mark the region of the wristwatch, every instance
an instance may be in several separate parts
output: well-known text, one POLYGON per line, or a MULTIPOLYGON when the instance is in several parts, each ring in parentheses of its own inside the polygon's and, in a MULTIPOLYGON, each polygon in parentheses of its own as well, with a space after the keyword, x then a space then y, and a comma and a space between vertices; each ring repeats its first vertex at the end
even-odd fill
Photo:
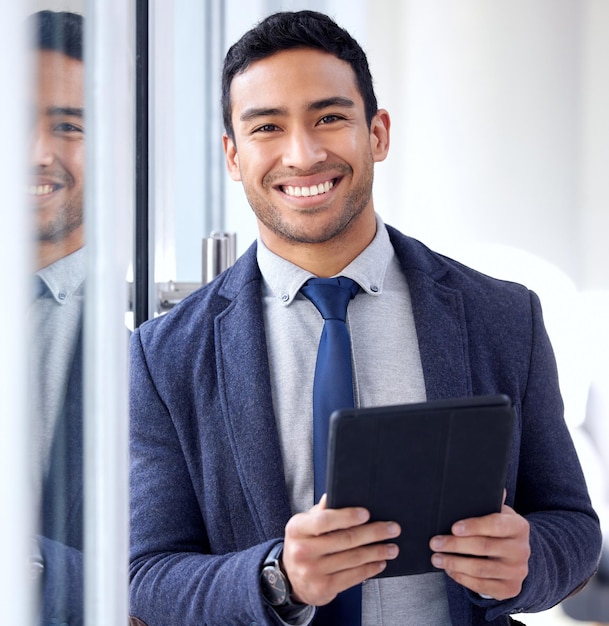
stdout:
POLYGON ((279 543, 270 551, 265 560, 260 575, 260 583, 264 600, 270 605, 276 608, 281 607, 290 606, 294 604, 291 599, 291 589, 289 581, 286 575, 281 568, 280 560, 283 549, 283 544, 279 543))

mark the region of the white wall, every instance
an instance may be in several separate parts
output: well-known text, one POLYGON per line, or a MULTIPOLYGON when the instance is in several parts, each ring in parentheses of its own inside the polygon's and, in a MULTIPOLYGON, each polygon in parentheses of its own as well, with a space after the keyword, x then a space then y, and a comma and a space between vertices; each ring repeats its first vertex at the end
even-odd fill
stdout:
POLYGON ((29 0, 31 4, 31 12, 43 10, 62 11, 67 11, 84 14, 84 0, 29 0))
POLYGON ((580 252, 582 260, 582 272, 581 281, 585 287, 594 288, 600 287, 609 288, 609 248, 606 243, 609 232, 609 3, 605 0, 588 0, 584 2, 582 32, 581 98, 580 191, 576 212, 581 216, 582 246, 580 252))
POLYGON ((609 287, 609 258, 598 233, 609 212, 606 181, 609 109, 598 104, 600 91, 607 90, 609 13, 608 3, 573 0, 503 0, 490 3, 479 0, 410 0, 389 20, 390 2, 385 12, 375 3, 371 39, 375 43, 370 55, 379 90, 394 118, 392 154, 378 172, 375 205, 385 219, 436 248, 455 255, 471 241, 499 242, 534 252, 560 267, 582 286, 609 287), (400 70, 389 61, 400 56, 400 70))

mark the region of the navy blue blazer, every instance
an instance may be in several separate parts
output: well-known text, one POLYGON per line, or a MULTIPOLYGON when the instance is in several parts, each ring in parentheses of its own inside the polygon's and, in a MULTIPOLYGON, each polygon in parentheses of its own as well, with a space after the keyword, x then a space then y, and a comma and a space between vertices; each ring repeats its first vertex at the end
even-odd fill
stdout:
MULTIPOLYGON (((261 597, 258 580, 260 567, 271 546, 283 537, 285 525, 291 515, 273 409, 261 300, 261 278, 254 244, 229 270, 177 306, 170 314, 141 325, 131 340, 131 613, 151 626, 277 624, 261 597)), ((492 279, 433 252, 420 243, 387 227, 410 289, 428 400, 504 392, 514 400, 517 419, 507 482, 507 504, 526 517, 531 525, 530 571, 519 596, 503 602, 485 600, 446 578, 450 611, 453 625, 508 624, 508 613, 540 611, 557 603, 592 575, 600 549, 600 532, 571 439, 564 422, 555 362, 536 296, 520 285, 492 279)))
POLYGON ((69 626, 80 626, 84 623, 83 582, 83 437, 82 416, 83 412, 82 347, 82 326, 79 331, 68 381, 63 409, 55 429, 51 450, 49 471, 43 484, 40 546, 45 567, 42 591, 41 623, 45 626, 49 624, 65 624, 69 626))

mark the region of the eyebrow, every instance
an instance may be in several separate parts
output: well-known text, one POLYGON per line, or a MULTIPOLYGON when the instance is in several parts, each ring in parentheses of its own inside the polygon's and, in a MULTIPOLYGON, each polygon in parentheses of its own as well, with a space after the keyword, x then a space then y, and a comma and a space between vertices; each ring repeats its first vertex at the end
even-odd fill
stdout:
POLYGON ((309 110, 322 110, 331 107, 336 106, 344 108, 352 108, 356 105, 351 99, 344 97, 336 96, 313 102, 308 106, 309 110))
MULTIPOLYGON (((259 117, 274 116, 283 116, 287 115, 287 109, 283 107, 251 107, 243 111, 240 117, 240 121, 250 121, 259 117)), ((307 105, 307 110, 312 111, 319 111, 331 107, 336 106, 344 108, 353 108, 356 104, 350 99, 345 97, 335 96, 312 102, 307 105)))
POLYGON ((66 116, 84 118, 84 109, 79 107, 69 107, 53 106, 51 107, 47 107, 46 114, 50 116, 66 116))
POLYGON ((251 107, 244 110, 240 117, 240 121, 250 121, 259 117, 276 116, 287 115, 287 109, 283 108, 279 108, 261 107, 257 108, 255 107, 251 107))

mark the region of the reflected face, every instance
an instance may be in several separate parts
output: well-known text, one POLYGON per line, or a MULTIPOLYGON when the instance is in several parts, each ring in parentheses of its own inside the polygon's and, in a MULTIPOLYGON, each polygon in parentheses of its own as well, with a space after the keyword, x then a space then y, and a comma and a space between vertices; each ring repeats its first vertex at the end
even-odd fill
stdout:
POLYGON ((40 244, 64 247, 63 257, 83 245, 83 227, 84 157, 84 70, 82 62, 55 51, 45 51, 37 52, 36 58, 38 70, 34 106, 34 125, 31 152, 31 176, 28 189, 29 202, 34 212, 40 244))
POLYGON ((256 215, 266 244, 273 249, 272 241, 310 244, 325 243, 346 233, 365 214, 374 213, 371 198, 374 162, 386 156, 386 142, 377 135, 386 131, 384 120, 376 115, 371 127, 367 124, 363 100, 357 88, 356 78, 349 64, 325 52, 311 49, 294 49, 280 52, 251 64, 247 70, 234 78, 231 87, 232 119, 236 141, 224 136, 224 143, 229 171, 233 179, 242 181, 248 200, 256 215))

